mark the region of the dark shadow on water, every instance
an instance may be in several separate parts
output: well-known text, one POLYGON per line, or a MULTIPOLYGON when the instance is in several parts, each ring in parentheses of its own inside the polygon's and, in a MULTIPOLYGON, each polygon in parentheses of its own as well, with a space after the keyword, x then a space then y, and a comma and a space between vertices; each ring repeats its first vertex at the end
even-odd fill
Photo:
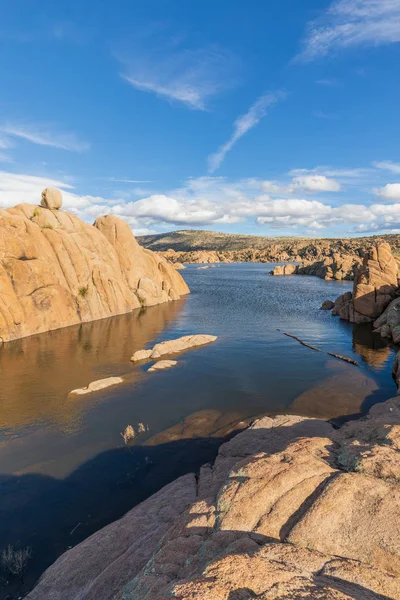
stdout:
POLYGON ((154 446, 130 446, 106 451, 81 466, 63 480, 36 474, 27 474, 19 476, 0 475, 0 550, 11 544, 19 548, 32 547, 32 554, 23 583, 11 579, 11 585, 5 585, 4 576, 0 580, 0 599, 14 598, 32 588, 39 575, 61 554, 107 524, 119 518, 137 504, 180 476, 190 472, 198 472, 201 465, 215 460, 220 444, 234 436, 234 432, 223 438, 200 438, 180 440, 154 446))
MULTIPOLYGON (((202 438, 174 441, 156 446, 137 446, 106 451, 84 464, 63 481, 39 475, 0 476, 1 503, 0 508, 0 538, 5 547, 9 542, 32 547, 32 558, 23 584, 14 581, 0 589, 0 596, 3 600, 15 598, 31 589, 40 574, 70 546, 74 546, 105 525, 121 516, 136 505, 176 478, 189 472, 197 472, 200 466, 215 459, 219 445, 238 433, 234 432, 224 438, 202 438)), ((273 446, 269 446, 269 451, 282 452, 297 438, 320 436, 320 431, 315 428, 315 420, 307 420, 288 426, 288 431, 280 437, 274 437, 273 446)), ((258 535, 258 542, 260 546, 268 542, 282 542, 309 506, 310 496, 297 511, 282 528, 277 539, 258 535)), ((250 430, 248 442, 254 451, 267 451, 266 442, 259 438, 260 430, 254 430, 254 434, 250 430)), ((238 588, 230 592, 230 600, 248 600, 256 596, 250 588, 238 588)), ((346 589, 354 588, 355 598, 367 597, 370 591, 359 585, 349 583, 346 589)), ((319 585, 328 583, 332 588, 336 581, 322 581, 316 573, 315 582, 319 585)), ((249 536, 249 531, 235 531, 237 535, 249 536)), ((333 443, 327 446, 328 451, 334 448, 333 443)), ((328 462, 335 461, 333 453, 328 462)), ((383 595, 381 600, 390 600, 383 595)))

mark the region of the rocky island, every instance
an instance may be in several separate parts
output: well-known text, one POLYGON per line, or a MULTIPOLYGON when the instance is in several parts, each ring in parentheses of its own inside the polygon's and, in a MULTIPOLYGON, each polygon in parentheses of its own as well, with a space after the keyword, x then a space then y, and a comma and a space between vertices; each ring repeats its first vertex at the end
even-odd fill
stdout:
POLYGON ((183 295, 188 294, 189 290, 181 275, 164 259, 151 251, 141 248, 135 239, 128 224, 121 219, 109 215, 98 218, 92 226, 73 215, 61 210, 62 198, 58 190, 48 188, 43 191, 41 205, 21 204, 13 208, 0 211, 0 343, 72 325, 130 312, 134 309, 179 299, 183 295))

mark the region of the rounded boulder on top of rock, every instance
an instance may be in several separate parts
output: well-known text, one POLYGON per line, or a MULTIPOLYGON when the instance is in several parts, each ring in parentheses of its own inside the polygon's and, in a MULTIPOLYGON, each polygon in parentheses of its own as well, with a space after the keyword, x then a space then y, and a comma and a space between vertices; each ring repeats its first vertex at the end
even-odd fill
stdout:
POLYGON ((325 300, 322 304, 320 308, 322 310, 328 311, 333 309, 335 307, 335 303, 333 301, 329 300, 325 300))
POLYGON ((62 205, 62 196, 61 191, 55 188, 48 187, 43 190, 41 200, 41 206, 48 209, 60 209, 62 205))

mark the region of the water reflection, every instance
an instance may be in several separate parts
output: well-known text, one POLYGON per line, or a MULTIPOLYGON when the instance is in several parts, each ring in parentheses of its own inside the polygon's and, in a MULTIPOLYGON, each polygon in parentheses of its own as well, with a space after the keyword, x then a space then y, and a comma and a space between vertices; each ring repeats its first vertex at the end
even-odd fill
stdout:
POLYGON ((102 396, 96 395, 86 398, 67 398, 68 393, 73 389, 87 385, 91 381, 113 375, 127 374, 129 386, 140 380, 143 372, 138 369, 134 370, 129 360, 135 350, 142 348, 153 341, 178 315, 185 303, 185 299, 132 313, 68 328, 15 341, 0 347, 0 427, 9 432, 21 427, 55 424, 62 430, 70 433, 79 428, 80 413, 102 396))
POLYGON ((381 369, 384 368, 392 356, 392 349, 390 340, 383 338, 380 334, 373 331, 372 325, 367 324, 354 325, 353 332, 353 345, 354 349, 363 359, 367 363, 377 369, 381 369))

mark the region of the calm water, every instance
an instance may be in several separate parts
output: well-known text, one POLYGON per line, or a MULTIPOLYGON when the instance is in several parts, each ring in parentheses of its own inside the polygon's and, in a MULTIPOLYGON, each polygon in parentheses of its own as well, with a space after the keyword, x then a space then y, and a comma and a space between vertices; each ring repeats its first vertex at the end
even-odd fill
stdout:
MULTIPOLYGON (((182 272, 193 293, 185 299, 127 315, 16 341, 0 348, 0 545, 32 546, 32 560, 26 576, 25 589, 64 550, 120 515, 165 483, 213 458, 220 442, 236 423, 261 414, 292 413, 333 419, 363 413, 373 404, 396 394, 390 374, 394 350, 367 326, 351 326, 318 309, 324 299, 333 299, 351 288, 351 283, 323 281, 313 277, 270 277, 271 264, 235 264, 200 270, 194 264, 182 272), (134 366, 128 360, 135 350, 190 333, 208 333, 220 336, 216 343, 178 356, 178 366, 170 371, 147 374, 148 365, 134 366), (109 375, 124 375, 124 384, 90 396, 68 398, 68 391, 109 375), (322 349, 358 359, 360 369, 312 351, 283 335, 287 331, 322 349), (120 434, 129 423, 135 428, 140 421, 149 429, 127 449, 120 434)), ((3 582, 3 597, 12 589, 3 582)))

